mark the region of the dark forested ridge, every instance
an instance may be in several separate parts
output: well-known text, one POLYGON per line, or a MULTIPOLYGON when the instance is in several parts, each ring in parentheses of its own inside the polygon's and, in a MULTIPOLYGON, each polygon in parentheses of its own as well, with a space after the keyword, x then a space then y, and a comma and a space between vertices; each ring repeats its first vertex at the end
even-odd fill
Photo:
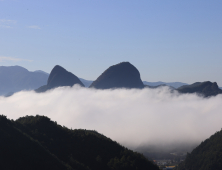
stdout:
POLYGON ((1 134, 0 143, 0 169, 3 170, 33 169, 31 170, 57 169, 96 170, 143 170, 147 169, 152 170, 158 170, 158 167, 148 160, 142 155, 127 149, 117 143, 95 131, 79 129, 77 130, 71 130, 65 127, 63 127, 52 121, 48 117, 42 116, 28 116, 20 118, 16 121, 8 120, 3 114, 0 118, 0 136, 1 134))
POLYGON ((81 81, 80 82, 79 78, 70 72, 69 72, 62 67, 58 65, 56 65, 52 70, 48 78, 47 85, 42 86, 37 89, 36 88, 36 92, 44 92, 50 89, 57 88, 55 87, 68 86, 72 86, 76 84, 80 84, 78 85, 85 87, 81 81))
POLYGON ((204 97, 215 96, 222 93, 222 91, 218 86, 216 82, 213 83, 209 81, 205 81, 207 82, 197 82, 190 85, 186 85, 182 86, 177 89, 180 93, 197 93, 203 95, 204 97))
POLYGON ((210 137, 203 142, 190 153, 187 154, 185 161, 180 164, 179 165, 176 169, 177 170, 221 170, 222 168, 222 130, 221 130, 210 137))
POLYGON ((143 88, 144 86, 144 85, 140 77, 140 74, 136 67, 135 67, 131 64, 128 62, 124 62, 117 64, 110 67, 101 74, 90 86, 90 87, 99 89, 103 89, 122 88, 143 88))

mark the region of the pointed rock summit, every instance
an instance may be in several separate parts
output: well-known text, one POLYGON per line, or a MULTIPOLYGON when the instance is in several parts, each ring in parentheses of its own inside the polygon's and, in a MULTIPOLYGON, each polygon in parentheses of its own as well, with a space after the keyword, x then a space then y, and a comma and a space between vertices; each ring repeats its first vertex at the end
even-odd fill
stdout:
POLYGON ((195 84, 181 86, 181 87, 177 89, 180 93, 198 93, 206 97, 212 96, 216 96, 217 94, 221 94, 222 92, 222 91, 218 86, 216 82, 213 83, 209 81, 205 81, 207 82, 199 82, 193 83, 195 84))
POLYGON ((106 70, 90 85, 91 88, 102 89, 122 88, 144 88, 144 85, 140 77, 140 74, 136 67, 135 67, 131 64, 128 62, 123 62, 116 65, 114 65, 110 67, 106 70))
POLYGON ((80 81, 78 77, 73 74, 62 67, 58 65, 56 65, 52 70, 49 76, 47 83, 47 85, 43 86, 39 87, 41 88, 36 89, 36 92, 43 92, 48 90, 51 89, 62 86, 72 86, 76 84, 78 84, 83 87, 85 87, 81 81, 80 81))
POLYGON ((47 82, 47 85, 49 88, 53 88, 61 86, 73 86, 74 84, 78 84, 82 86, 84 86, 77 76, 76 76, 70 72, 69 72, 62 67, 58 65, 56 65, 52 70, 50 74, 47 82))

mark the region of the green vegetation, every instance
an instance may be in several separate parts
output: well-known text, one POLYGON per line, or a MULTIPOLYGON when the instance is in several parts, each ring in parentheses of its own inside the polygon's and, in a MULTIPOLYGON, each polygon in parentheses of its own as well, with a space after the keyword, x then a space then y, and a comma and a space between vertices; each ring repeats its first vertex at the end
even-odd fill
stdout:
POLYGON ((185 161, 178 165, 179 166, 175 169, 178 170, 221 170, 222 168, 222 130, 213 135, 208 139, 207 139, 203 142, 190 153, 188 153, 186 158, 185 161))
POLYGON ((41 169, 57 169, 96 170, 138 170, 148 169, 151 170, 158 170, 159 168, 150 161, 149 161, 141 154, 133 152, 95 131, 85 130, 81 129, 75 130, 71 130, 52 121, 48 117, 42 116, 28 116, 20 118, 16 121, 8 120, 3 114, 0 118, 0 133, 1 137, 0 142, 0 169, 5 169, 9 170, 18 169, 30 169, 34 170, 41 169))

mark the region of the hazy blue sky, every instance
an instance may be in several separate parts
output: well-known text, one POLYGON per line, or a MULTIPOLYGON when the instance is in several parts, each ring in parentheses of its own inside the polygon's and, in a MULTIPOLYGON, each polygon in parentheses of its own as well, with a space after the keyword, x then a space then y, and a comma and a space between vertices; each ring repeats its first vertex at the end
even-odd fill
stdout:
POLYGON ((189 83, 208 80, 217 82, 222 87, 222 0, 216 0, 116 0, 10 0, 0 0, 0 65, 19 65, 24 67, 31 71, 38 70, 42 70, 48 72, 57 64, 62 66, 76 75, 85 79, 94 80, 106 69, 110 66, 123 61, 128 61, 138 68, 142 79, 148 81, 165 81, 167 82, 178 81, 189 83))

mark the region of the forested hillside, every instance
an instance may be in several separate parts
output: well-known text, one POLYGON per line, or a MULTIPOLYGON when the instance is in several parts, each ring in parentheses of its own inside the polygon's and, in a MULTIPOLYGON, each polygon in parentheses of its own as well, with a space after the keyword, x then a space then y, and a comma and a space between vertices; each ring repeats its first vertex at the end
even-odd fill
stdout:
POLYGON ((203 142, 190 153, 187 154, 185 161, 180 164, 179 165, 176 170, 221 170, 222 168, 222 130, 221 130, 210 137, 203 142))
POLYGON ((0 118, 0 133, 1 137, 0 142, 0 169, 5 169, 9 170, 20 169, 26 170, 27 169, 37 170, 42 169, 63 169, 92 170, 119 170, 117 169, 126 170, 144 170, 142 169, 158 170, 158 167, 146 159, 143 155, 134 152, 124 147, 95 131, 79 129, 73 130, 67 128, 59 125, 55 122, 51 121, 48 117, 42 116, 28 116, 20 118, 15 121, 7 119, 3 114, 0 118))

